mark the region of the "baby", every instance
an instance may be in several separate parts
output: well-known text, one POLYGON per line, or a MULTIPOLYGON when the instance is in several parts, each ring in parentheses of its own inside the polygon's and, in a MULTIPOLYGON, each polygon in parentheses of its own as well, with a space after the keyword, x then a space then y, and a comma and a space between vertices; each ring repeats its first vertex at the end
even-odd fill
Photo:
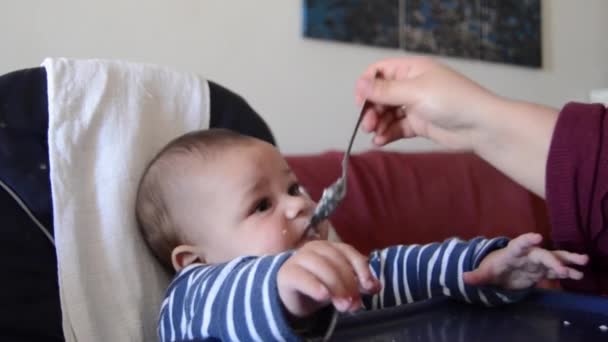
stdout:
POLYGON ((206 130, 186 134, 169 143, 151 162, 141 181, 136 202, 137 217, 145 239, 158 259, 169 269, 177 273, 168 289, 161 308, 158 330, 161 341, 214 339, 227 340, 299 340, 303 335, 321 332, 328 324, 327 315, 333 308, 342 312, 352 312, 363 308, 371 310, 403 304, 438 296, 450 296, 467 302, 495 305, 517 301, 539 280, 545 278, 580 278, 581 274, 567 264, 585 265, 588 257, 563 251, 548 251, 538 247, 542 237, 537 234, 526 234, 510 241, 505 238, 486 239, 476 238, 467 242, 456 239, 427 245, 395 246, 374 252, 368 258, 347 244, 328 241, 329 222, 319 224, 318 234, 307 234, 306 229, 315 204, 303 191, 287 163, 275 147, 263 141, 225 130, 206 130))

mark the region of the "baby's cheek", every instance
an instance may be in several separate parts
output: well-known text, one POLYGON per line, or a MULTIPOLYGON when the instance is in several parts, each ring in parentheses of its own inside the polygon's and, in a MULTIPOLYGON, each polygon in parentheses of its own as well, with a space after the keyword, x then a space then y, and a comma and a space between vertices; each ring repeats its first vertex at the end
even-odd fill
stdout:
POLYGON ((281 231, 280 234, 270 234, 260 235, 257 240, 257 245, 261 247, 260 254, 277 254, 293 248, 293 246, 289 243, 291 240, 290 232, 286 230, 285 232, 281 231))

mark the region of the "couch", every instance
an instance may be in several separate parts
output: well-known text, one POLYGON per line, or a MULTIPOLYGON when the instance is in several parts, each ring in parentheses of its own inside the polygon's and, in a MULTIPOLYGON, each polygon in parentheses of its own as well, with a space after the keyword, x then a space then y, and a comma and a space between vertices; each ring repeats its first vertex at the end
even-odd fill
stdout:
MULTIPOLYGON (((351 156, 347 185, 347 195, 330 219, 339 237, 363 253, 394 244, 419 244, 441 241, 454 236, 467 239, 477 236, 493 237, 498 236, 514 237, 527 232, 537 232, 543 236, 543 247, 551 248, 550 226, 545 201, 519 185, 472 153, 460 152, 409 153, 380 150, 371 150, 351 156)), ((304 155, 288 155, 287 159, 295 174, 314 200, 318 200, 324 188, 335 181, 340 174, 342 153, 338 151, 329 151, 324 153, 304 155)), ((560 289, 559 281, 542 281, 537 286, 543 288, 560 289)))

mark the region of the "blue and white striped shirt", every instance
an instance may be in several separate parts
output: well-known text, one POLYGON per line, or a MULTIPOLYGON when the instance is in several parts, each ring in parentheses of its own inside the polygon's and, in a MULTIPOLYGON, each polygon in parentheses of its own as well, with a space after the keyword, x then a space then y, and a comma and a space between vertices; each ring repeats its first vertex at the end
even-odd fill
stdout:
MULTIPOLYGON (((237 258, 227 263, 212 265, 193 264, 183 269, 174 279, 168 289, 161 308, 158 330, 161 341, 199 341, 203 340, 244 341, 295 341, 300 340, 289 324, 280 300, 277 287, 277 273, 282 264, 292 255, 293 250, 276 255, 259 257, 246 256, 237 258)), ((470 287, 464 284, 462 273, 476 269, 483 258, 492 251, 506 246, 508 239, 504 238, 487 239, 477 238, 467 242, 457 239, 451 239, 444 242, 425 245, 395 246, 373 252, 370 257, 370 268, 383 286, 377 295, 363 297, 364 308, 372 310, 404 304, 439 296, 448 296, 472 303, 478 303, 489 306, 512 302, 520 298, 526 291, 501 291, 495 288, 470 287)))

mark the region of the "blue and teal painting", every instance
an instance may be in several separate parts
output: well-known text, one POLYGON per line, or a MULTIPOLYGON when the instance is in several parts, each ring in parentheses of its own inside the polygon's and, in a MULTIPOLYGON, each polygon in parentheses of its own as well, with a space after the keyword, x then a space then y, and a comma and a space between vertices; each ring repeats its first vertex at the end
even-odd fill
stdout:
POLYGON ((304 0, 304 36, 313 38, 385 47, 399 48, 410 51, 447 56, 474 59, 532 67, 542 67, 541 30, 541 0, 304 0))
POLYGON ((540 68, 542 64, 541 31, 541 5, 540 0, 482 0, 481 20, 482 32, 481 51, 483 60, 503 62, 540 68))
POLYGON ((438 1, 416 0, 407 0, 404 7, 405 15, 405 20, 402 26, 404 33, 404 46, 405 50, 441 55, 477 59, 481 58, 481 45, 480 10, 479 1, 463 0, 444 0, 438 1))
POLYGON ((398 24, 398 10, 399 0, 305 0, 304 5, 304 33, 306 37, 377 46, 399 48, 398 24))

